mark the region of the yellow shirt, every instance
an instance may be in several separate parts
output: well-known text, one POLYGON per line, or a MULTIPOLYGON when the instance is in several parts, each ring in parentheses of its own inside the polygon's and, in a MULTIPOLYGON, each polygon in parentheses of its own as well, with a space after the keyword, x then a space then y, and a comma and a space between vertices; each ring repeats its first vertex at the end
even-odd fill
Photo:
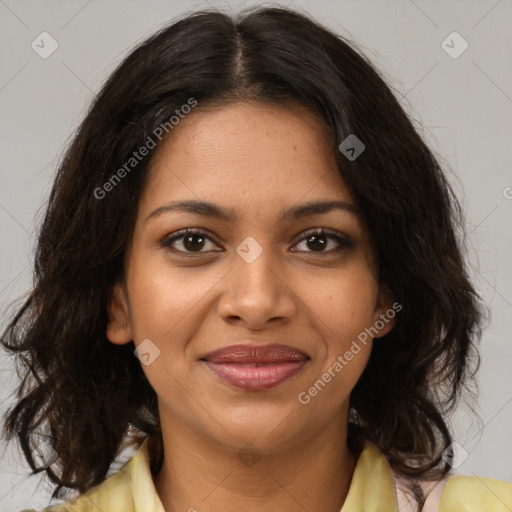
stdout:
MULTIPOLYGON (((154 485, 149 465, 148 437, 146 438, 132 458, 116 473, 86 493, 66 503, 45 508, 43 512, 165 512, 154 485)), ((386 458, 374 444, 366 442, 357 462, 346 500, 340 512, 399 512, 395 482, 392 470, 386 458)), ((452 476, 447 481, 441 496, 438 512, 512 512, 512 484, 499 480, 487 478, 463 476, 452 476)), ((203 507, 199 503, 194 506, 200 511, 203 507)), ((194 510, 193 503, 190 510, 194 510)))

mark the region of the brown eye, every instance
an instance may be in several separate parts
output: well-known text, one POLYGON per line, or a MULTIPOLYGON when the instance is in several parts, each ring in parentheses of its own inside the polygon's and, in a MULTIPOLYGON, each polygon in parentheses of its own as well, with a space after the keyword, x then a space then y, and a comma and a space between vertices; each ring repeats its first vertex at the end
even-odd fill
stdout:
POLYGON ((304 243, 307 249, 303 252, 311 252, 331 254, 353 246, 353 242, 346 236, 338 232, 320 228, 316 228, 308 233, 303 237, 297 246, 304 243), (330 245, 334 247, 334 250, 326 250, 330 245), (334 243, 330 244, 333 240, 334 243))
POLYGON ((177 253, 190 254, 196 253, 198 254, 214 250, 215 243, 207 233, 198 229, 187 229, 179 232, 172 236, 161 241, 161 246, 177 253), (214 247, 207 247, 209 243, 214 247), (202 250, 206 247, 207 250, 202 250))
POLYGON ((318 252, 323 251, 323 250, 327 245, 326 237, 323 235, 312 235, 308 237, 307 241, 308 247, 312 249, 313 251, 318 252))
POLYGON ((183 246, 188 250, 193 252, 200 251, 204 246, 206 238, 201 235, 195 234, 191 234, 183 237, 183 246))

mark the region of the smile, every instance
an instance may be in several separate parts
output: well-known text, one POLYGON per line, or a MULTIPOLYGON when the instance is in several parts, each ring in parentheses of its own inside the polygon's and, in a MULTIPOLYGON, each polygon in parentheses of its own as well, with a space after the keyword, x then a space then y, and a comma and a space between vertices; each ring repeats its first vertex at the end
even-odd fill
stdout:
POLYGON ((304 360, 279 362, 275 363, 216 363, 209 361, 203 361, 214 374, 227 383, 239 388, 252 391, 259 391, 273 388, 283 383, 291 378, 299 372, 307 363, 309 359, 304 360))

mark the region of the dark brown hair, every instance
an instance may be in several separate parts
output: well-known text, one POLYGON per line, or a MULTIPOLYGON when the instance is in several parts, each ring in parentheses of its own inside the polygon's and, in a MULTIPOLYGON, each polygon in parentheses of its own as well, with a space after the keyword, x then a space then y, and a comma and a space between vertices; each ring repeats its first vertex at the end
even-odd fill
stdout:
POLYGON ((57 486, 54 497, 67 487, 82 492, 103 481, 130 427, 161 441, 156 395, 146 379, 131 344, 121 346, 110 344, 105 335, 109 294, 114 283, 123 275, 123 257, 131 236, 150 156, 144 159, 103 197, 96 193, 164 121, 192 97, 201 105, 220 105, 239 100, 284 104, 292 100, 308 107, 327 125, 341 174, 362 211, 377 253, 379 282, 402 307, 394 329, 374 345, 368 365, 351 395, 351 443, 369 439, 383 451, 395 471, 412 477, 439 478, 451 469, 440 457, 452 439, 445 419, 476 372, 478 357, 475 347, 481 333, 481 301, 469 281, 464 255, 462 211, 438 163, 380 75, 356 46, 300 13, 281 8, 259 8, 232 17, 214 9, 191 14, 164 28, 137 47, 115 70, 96 97, 66 153, 57 173, 39 234, 35 262, 33 289, 11 320, 2 337, 3 346, 16 355, 21 378, 18 399, 5 420, 6 437, 16 436, 33 471, 38 471, 32 453, 36 428, 44 429, 59 459, 44 471, 57 486), (337 147, 351 133, 365 143, 365 152, 350 162, 337 147))

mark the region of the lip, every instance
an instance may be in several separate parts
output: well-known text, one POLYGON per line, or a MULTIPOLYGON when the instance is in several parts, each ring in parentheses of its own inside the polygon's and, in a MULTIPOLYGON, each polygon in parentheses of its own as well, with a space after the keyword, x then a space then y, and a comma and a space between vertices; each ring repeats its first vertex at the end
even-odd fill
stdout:
POLYGON ((292 361, 301 361, 309 358, 307 354, 300 350, 291 346, 280 344, 251 344, 247 343, 223 347, 204 356, 201 359, 214 363, 243 363, 247 364, 258 363, 262 364, 287 362, 292 361))
POLYGON ((286 345, 276 344, 259 345, 249 344, 242 344, 225 347, 210 353, 201 359, 212 372, 227 383, 239 388, 254 391, 269 389, 278 386, 296 375, 307 363, 310 359, 303 351, 286 345))

